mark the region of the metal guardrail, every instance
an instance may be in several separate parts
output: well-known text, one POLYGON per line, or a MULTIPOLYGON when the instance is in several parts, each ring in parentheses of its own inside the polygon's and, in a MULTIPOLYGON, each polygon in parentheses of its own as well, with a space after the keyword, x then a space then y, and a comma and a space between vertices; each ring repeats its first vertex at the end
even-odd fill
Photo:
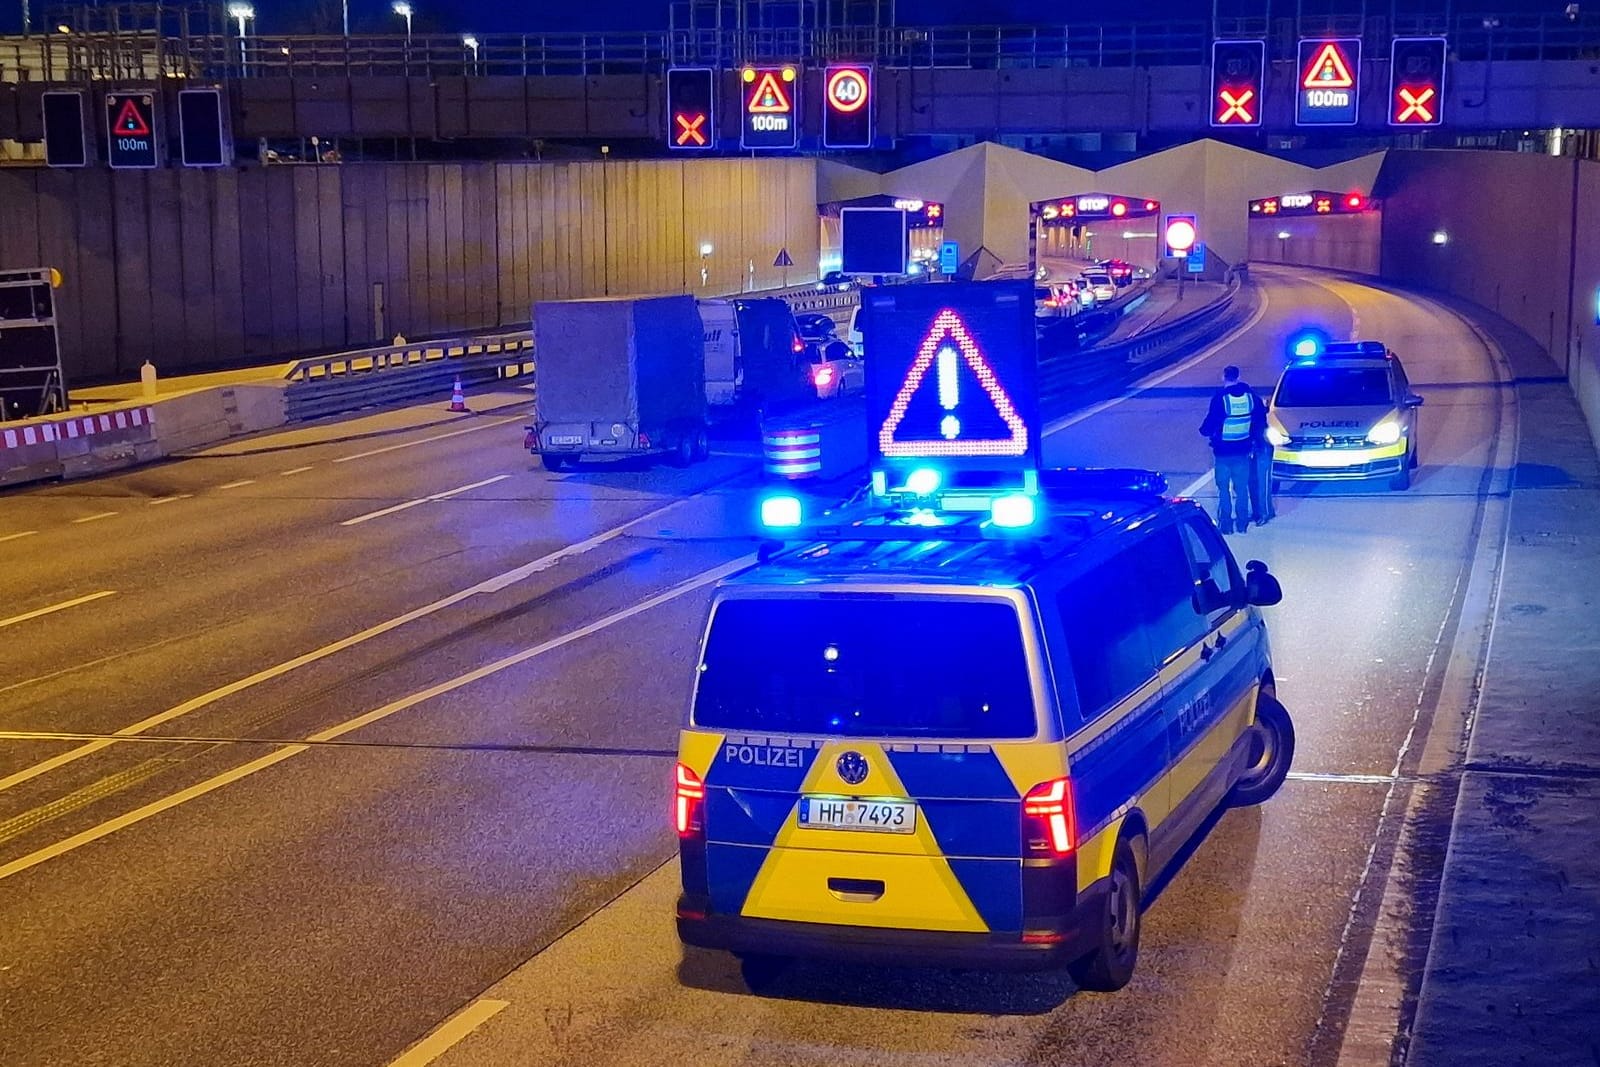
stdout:
POLYGON ((307 358, 294 363, 283 374, 289 383, 284 396, 288 421, 298 421, 446 391, 457 376, 468 383, 512 377, 531 382, 534 368, 532 334, 526 331, 418 342, 307 358))
POLYGON ((1061 401, 1069 396, 1081 398, 1084 392, 1124 383, 1131 372, 1143 370, 1175 351, 1212 340, 1223 335, 1236 324, 1237 316, 1229 314, 1241 287, 1237 280, 1218 298, 1173 321, 1124 341, 1097 346, 1040 360, 1039 375, 1041 402, 1061 401))
POLYGON ((889 69, 1019 69, 1073 67, 1149 67, 1208 64, 1212 38, 1257 37, 1267 41, 1269 59, 1293 61, 1300 37, 1333 34, 1362 37, 1368 57, 1386 58, 1391 37, 1424 34, 1447 35, 1453 61, 1600 59, 1600 13, 1588 11, 1570 17, 1555 9, 1534 13, 1366 16, 1355 12, 1276 19, 1248 18, 1162 22, 1019 26, 864 27, 824 30, 791 28, 476 35, 474 48, 462 35, 274 36, 207 34, 166 35, 154 29, 96 29, 0 39, 0 80, 59 82, 185 78, 405 76, 510 77, 658 73, 673 64, 704 64, 730 68, 746 62, 785 61, 810 65, 841 58, 873 61, 889 69))

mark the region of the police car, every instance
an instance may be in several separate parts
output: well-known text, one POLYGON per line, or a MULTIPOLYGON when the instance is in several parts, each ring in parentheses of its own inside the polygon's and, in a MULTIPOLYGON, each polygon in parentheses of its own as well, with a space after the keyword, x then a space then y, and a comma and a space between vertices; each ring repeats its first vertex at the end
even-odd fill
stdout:
POLYGON ((1257 607, 1282 599, 1277 582, 1258 561, 1241 571, 1208 515, 1192 501, 1167 499, 1161 476, 1138 471, 1030 471, 1014 491, 942 488, 939 470, 916 469, 898 489, 878 484, 866 504, 809 520, 798 497, 768 497, 762 519, 786 541, 763 552, 763 562, 719 584, 711 606, 676 764, 674 810, 682 878, 676 925, 684 943, 739 954, 752 981, 773 961, 794 956, 1001 969, 1068 968, 1082 988, 1113 991, 1128 983, 1137 958, 1145 890, 1219 805, 1261 803, 1279 788, 1293 759, 1294 729, 1277 696, 1266 630, 1257 607))
POLYGON ((1296 341, 1296 358, 1284 371, 1269 403, 1266 436, 1273 449, 1271 474, 1275 488, 1285 482, 1371 479, 1386 478, 1391 489, 1406 490, 1419 460, 1418 411, 1424 400, 1413 392, 1399 358, 1378 341, 1320 342, 1313 337, 1296 341))

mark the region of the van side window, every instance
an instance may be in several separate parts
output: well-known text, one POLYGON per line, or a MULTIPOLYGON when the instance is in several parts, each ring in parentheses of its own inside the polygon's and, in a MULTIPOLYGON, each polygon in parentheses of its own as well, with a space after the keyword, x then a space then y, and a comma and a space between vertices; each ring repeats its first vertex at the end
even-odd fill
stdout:
POLYGON ((1405 371, 1398 357, 1394 357, 1391 363, 1394 373, 1396 392, 1397 398, 1403 399, 1411 393, 1411 388, 1405 371))
POLYGON ((1169 525, 1148 535, 1134 551, 1140 556, 1144 578, 1141 586, 1154 657, 1158 667, 1164 665, 1186 649, 1203 640, 1210 629, 1208 619, 1196 609, 1197 576, 1177 525, 1169 525))
POLYGON ((1066 584, 1058 599, 1083 720, 1090 721, 1154 676, 1156 663, 1144 627, 1145 607, 1139 592, 1143 576, 1134 552, 1124 551, 1066 584))
MULTIPOLYGON (((1216 625, 1242 603, 1243 579, 1228 549, 1215 529, 1208 524, 1192 520, 1187 520, 1180 524, 1185 545, 1197 582, 1203 584, 1208 580, 1213 583, 1218 594, 1217 607, 1209 613, 1210 625, 1216 625)), ((1197 597, 1205 595, 1197 591, 1197 597)))

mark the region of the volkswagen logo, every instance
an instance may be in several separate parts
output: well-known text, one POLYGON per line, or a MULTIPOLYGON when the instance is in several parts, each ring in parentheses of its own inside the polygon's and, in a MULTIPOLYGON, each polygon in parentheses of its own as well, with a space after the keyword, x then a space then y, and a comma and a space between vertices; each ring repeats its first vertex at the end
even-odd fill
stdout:
POLYGON ((869 772, 869 765, 862 755, 854 751, 848 751, 841 755, 836 762, 836 768, 841 780, 850 785, 859 785, 865 780, 869 772))

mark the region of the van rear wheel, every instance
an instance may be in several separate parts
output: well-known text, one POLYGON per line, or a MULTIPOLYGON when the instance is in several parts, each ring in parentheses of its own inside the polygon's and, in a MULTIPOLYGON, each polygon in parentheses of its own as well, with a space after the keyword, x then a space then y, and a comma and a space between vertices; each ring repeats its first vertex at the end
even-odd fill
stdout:
POLYGON ((696 453, 695 435, 693 429, 684 429, 679 435, 673 444, 671 452, 671 461, 676 467, 687 468, 695 461, 696 453))
POLYGON ((1249 763, 1244 774, 1235 784, 1227 801, 1231 806, 1248 806, 1260 804, 1275 794, 1284 782, 1291 766, 1295 747, 1295 735, 1292 721, 1286 709, 1273 697, 1261 692, 1257 698, 1256 722, 1251 729, 1249 763))
POLYGON ((792 958, 779 955, 763 953, 735 953, 741 967, 741 976, 751 992, 759 994, 771 989, 793 962, 792 958))
POLYGON ((1130 843, 1125 839, 1118 842, 1114 855, 1108 889, 1098 924, 1099 943, 1095 949, 1069 966, 1069 974, 1081 989, 1099 992, 1113 992, 1124 987, 1132 977, 1137 960, 1142 922, 1142 893, 1137 862, 1130 843))

